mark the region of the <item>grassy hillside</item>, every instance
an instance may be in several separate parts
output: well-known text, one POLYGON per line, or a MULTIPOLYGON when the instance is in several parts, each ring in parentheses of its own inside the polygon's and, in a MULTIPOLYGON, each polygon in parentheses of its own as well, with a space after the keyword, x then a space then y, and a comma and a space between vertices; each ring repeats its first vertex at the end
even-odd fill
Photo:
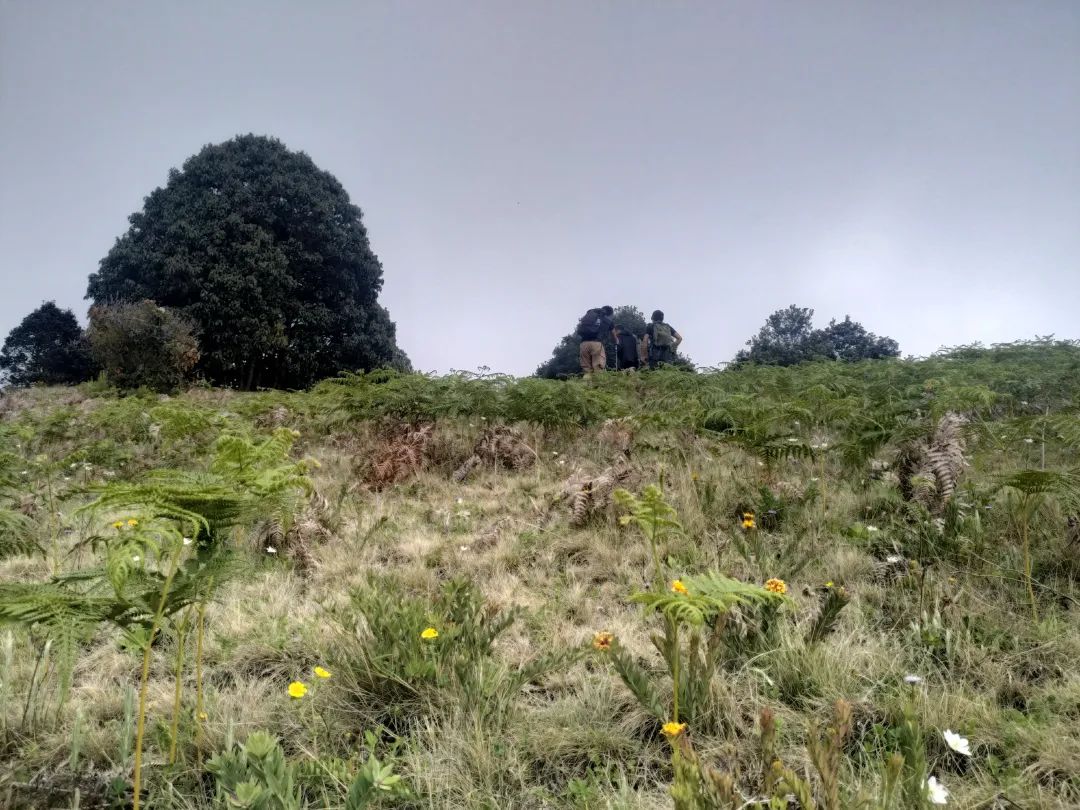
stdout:
POLYGON ((489 377, 355 376, 295 394, 196 389, 172 398, 119 394, 95 386, 10 392, 0 399, 0 807, 130 807, 138 752, 143 807, 493 808, 923 807, 940 783, 953 807, 1080 807, 1080 541, 1077 537, 1080 346, 1042 342, 954 352, 927 360, 606 377, 587 383, 489 377))

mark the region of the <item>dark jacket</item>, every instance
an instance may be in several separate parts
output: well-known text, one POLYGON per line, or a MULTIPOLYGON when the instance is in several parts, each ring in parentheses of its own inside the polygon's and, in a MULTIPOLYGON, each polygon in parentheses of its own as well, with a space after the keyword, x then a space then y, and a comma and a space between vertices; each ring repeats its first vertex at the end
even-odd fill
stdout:
POLYGON ((584 341, 603 341, 608 338, 614 326, 613 321, 598 309, 590 309, 578 324, 577 335, 584 341))
POLYGON ((638 343, 638 338, 633 334, 626 332, 622 332, 619 336, 617 344, 616 359, 617 369, 636 368, 640 366, 641 360, 639 356, 638 343))

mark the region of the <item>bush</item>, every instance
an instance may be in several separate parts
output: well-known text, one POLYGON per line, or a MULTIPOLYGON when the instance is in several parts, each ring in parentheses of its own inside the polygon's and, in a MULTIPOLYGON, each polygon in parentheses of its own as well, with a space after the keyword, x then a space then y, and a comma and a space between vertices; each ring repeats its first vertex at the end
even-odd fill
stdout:
POLYGON ((87 332, 93 358, 101 367, 112 384, 127 389, 145 387, 158 391, 173 391, 187 381, 200 356, 193 323, 148 300, 135 303, 123 303, 106 306, 95 306, 90 311, 90 324, 87 332))

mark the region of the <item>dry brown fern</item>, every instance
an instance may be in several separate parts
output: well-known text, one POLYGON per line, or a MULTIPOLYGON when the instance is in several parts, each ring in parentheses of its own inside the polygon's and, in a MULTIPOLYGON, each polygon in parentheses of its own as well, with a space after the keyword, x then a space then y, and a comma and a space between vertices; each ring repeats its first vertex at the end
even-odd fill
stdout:
POLYGON ((961 415, 949 412, 940 419, 931 436, 910 442, 901 448, 895 465, 903 498, 920 503, 934 514, 941 514, 953 496, 967 461, 964 455, 965 446, 962 429, 966 421, 961 415))
POLYGON ((381 489, 414 476, 427 465, 426 452, 433 436, 433 426, 429 424, 418 426, 398 424, 390 429, 370 462, 364 478, 365 482, 376 489, 381 489))
POLYGON ((599 440, 616 451, 628 456, 631 450, 635 433, 633 423, 630 417, 608 418, 602 425, 598 435, 599 440))
POLYGON ((632 469, 624 455, 620 455, 612 466, 595 476, 576 474, 570 477, 565 483, 561 494, 556 502, 568 501, 570 505, 570 526, 581 527, 594 515, 604 510, 611 503, 613 492, 630 477, 632 469))
POLYGON ((291 415, 289 409, 283 405, 277 405, 259 416, 256 420, 256 424, 261 427, 270 428, 276 428, 281 427, 287 422, 291 415))
POLYGON ((485 429, 475 443, 472 454, 453 474, 453 480, 460 483, 467 479, 472 471, 483 464, 495 467, 501 467, 517 471, 526 469, 535 464, 537 457, 536 451, 526 443, 520 431, 512 427, 500 425, 494 425, 485 429))

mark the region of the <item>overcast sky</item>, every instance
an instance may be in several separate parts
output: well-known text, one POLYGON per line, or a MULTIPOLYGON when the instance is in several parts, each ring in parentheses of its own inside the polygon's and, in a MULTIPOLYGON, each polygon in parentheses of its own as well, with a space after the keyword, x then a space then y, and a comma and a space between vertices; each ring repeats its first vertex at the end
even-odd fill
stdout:
POLYGON ((895 337, 905 353, 925 354, 941 346, 1048 335, 1080 338, 1080 1, 774 2, 592 2, 153 2, 0 1, 0 336, 45 299, 86 314, 85 281, 150 191, 199 147, 248 132, 275 135, 337 176, 360 208, 386 275, 382 299, 398 326, 399 342, 420 370, 476 369, 530 373, 589 306, 612 303, 664 309, 694 361, 709 366, 729 359, 772 311, 791 303, 815 308, 819 325, 849 313, 872 331, 895 337))

